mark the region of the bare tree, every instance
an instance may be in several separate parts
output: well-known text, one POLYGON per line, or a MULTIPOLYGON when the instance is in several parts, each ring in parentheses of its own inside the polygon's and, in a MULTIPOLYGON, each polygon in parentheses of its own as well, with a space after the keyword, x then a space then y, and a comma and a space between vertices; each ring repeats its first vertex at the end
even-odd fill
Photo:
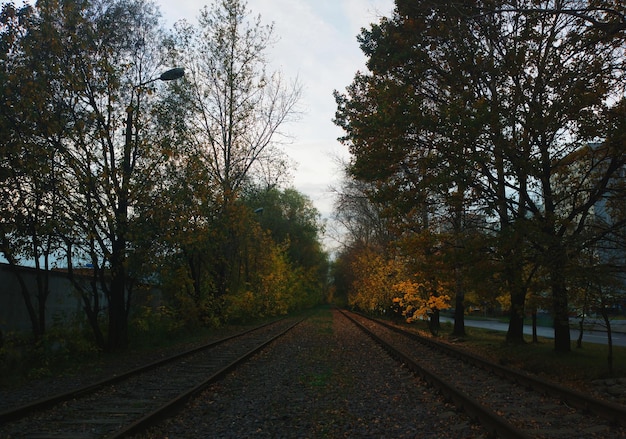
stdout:
POLYGON ((273 25, 261 25, 260 15, 251 20, 245 2, 238 0, 218 0, 210 7, 205 7, 201 12, 197 28, 184 22, 177 24, 176 47, 177 55, 186 69, 190 87, 191 111, 189 118, 194 146, 204 153, 205 164, 210 170, 211 176, 221 185, 225 204, 231 199, 250 175, 255 166, 261 166, 268 160, 274 160, 276 156, 271 150, 285 137, 280 128, 297 115, 296 106, 301 95, 301 88, 297 82, 288 84, 280 72, 269 72, 265 53, 272 43, 273 25))
POLYGON ((282 127, 298 115, 297 104, 301 95, 301 88, 297 81, 289 83, 280 72, 269 72, 266 52, 273 42, 273 25, 262 25, 260 16, 252 18, 245 2, 240 0, 216 0, 211 7, 206 7, 201 11, 197 26, 184 22, 177 23, 170 47, 173 59, 186 70, 187 97, 185 121, 185 141, 206 170, 211 183, 220 189, 211 195, 216 198, 214 205, 220 206, 219 211, 206 213, 217 231, 212 239, 215 264, 212 269, 215 277, 210 294, 220 296, 237 289, 240 285, 231 274, 237 272, 238 234, 236 225, 241 217, 236 202, 245 184, 262 174, 272 182, 281 180, 280 173, 286 171, 278 146, 288 138, 282 127))

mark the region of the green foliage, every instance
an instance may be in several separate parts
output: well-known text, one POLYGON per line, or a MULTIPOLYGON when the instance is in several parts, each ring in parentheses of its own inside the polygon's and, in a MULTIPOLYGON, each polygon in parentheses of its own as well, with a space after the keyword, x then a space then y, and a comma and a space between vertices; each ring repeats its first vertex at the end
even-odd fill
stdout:
POLYGON ((251 188, 245 196, 246 202, 252 208, 258 209, 257 218, 261 227, 269 231, 274 242, 287 245, 290 261, 298 265, 311 266, 319 262, 320 250, 318 237, 323 231, 320 221, 318 212, 307 197, 293 188, 287 188, 283 190, 256 188, 251 188))
POLYGON ((320 218, 320 214, 306 196, 292 188, 282 190, 272 189, 251 188, 244 197, 245 203, 252 209, 256 211, 255 217, 262 228, 268 231, 273 242, 284 248, 285 255, 287 262, 297 274, 302 289, 315 296, 311 304, 318 303, 327 281, 328 257, 321 246, 321 236, 324 231, 320 218))
POLYGON ((146 306, 135 311, 129 323, 129 331, 133 346, 140 347, 155 347, 167 345, 174 340, 184 337, 189 334, 197 333, 204 328, 215 328, 221 325, 219 322, 210 322, 204 321, 197 315, 198 311, 198 307, 194 306, 187 306, 182 305, 177 309, 164 305, 156 307, 146 306), (191 312, 193 316, 187 314, 191 312))
POLYGON ((0 386, 9 387, 19 385, 30 380, 51 377, 62 371, 73 370, 80 370, 75 358, 79 358, 83 361, 90 361, 97 357, 100 351, 94 344, 92 335, 85 329, 84 321, 71 321, 65 324, 55 324, 39 339, 35 340, 31 337, 16 333, 4 334, 4 344, 0 347, 0 386))
POLYGON ((300 284, 297 271, 292 269, 282 248, 274 245, 270 249, 266 249, 263 256, 265 260, 261 269, 257 271, 248 286, 247 290, 226 296, 225 319, 229 321, 240 322, 250 319, 267 317, 282 316, 298 309, 303 302, 304 292, 300 284))
POLYGON ((184 190, 185 180, 181 179, 180 194, 190 194, 188 201, 183 197, 161 198, 183 202, 176 218, 172 218, 172 211, 156 204, 151 216, 156 234, 145 242, 146 250, 142 251, 153 255, 163 252, 162 263, 157 256, 153 267, 158 267, 164 300, 168 307, 180 320, 180 325, 219 325, 229 321, 240 321, 259 317, 280 315, 317 304, 322 300, 326 282, 326 256, 320 248, 318 214, 306 197, 292 189, 264 191, 250 189, 244 197, 231 203, 225 212, 220 213, 220 204, 210 200, 217 193, 208 191, 191 193, 184 190), (179 227, 184 218, 198 218, 196 224, 187 222, 187 228, 179 227), (199 194, 205 194, 204 205, 197 203, 199 194), (183 216, 180 212, 190 212, 188 217, 183 216), (258 204, 265 207, 257 211, 258 204))

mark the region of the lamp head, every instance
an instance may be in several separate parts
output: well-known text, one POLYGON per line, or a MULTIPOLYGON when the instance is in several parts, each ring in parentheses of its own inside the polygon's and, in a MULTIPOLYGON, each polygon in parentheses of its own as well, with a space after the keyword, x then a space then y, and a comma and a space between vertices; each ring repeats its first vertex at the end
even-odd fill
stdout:
POLYGON ((164 72, 160 75, 159 79, 163 81, 168 81, 178 79, 184 76, 184 68, 174 68, 164 72))

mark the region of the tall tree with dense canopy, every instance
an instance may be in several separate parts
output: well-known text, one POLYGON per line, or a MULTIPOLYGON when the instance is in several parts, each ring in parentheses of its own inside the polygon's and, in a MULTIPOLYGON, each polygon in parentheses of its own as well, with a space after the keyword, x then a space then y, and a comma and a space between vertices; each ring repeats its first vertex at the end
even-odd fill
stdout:
POLYGON ((285 258, 291 269, 295 273, 299 283, 298 296, 299 306, 310 305, 318 303, 324 299, 324 294, 327 288, 328 264, 328 257, 321 244, 321 239, 324 229, 318 210, 314 207, 310 199, 293 188, 278 189, 272 188, 255 187, 247 189, 244 194, 244 200, 253 210, 261 227, 268 232, 273 242, 278 246, 284 249, 285 258))
MULTIPOLYGON (((250 305, 252 314, 239 317, 280 314, 319 302, 326 286, 327 262, 320 242, 321 226, 318 214, 308 199, 295 191, 276 189, 286 174, 286 158, 277 146, 285 139, 281 127, 295 116, 300 90, 298 83, 287 85, 279 73, 269 73, 264 54, 272 38, 272 26, 262 26, 259 18, 250 20, 244 3, 237 0, 219 0, 202 11, 198 29, 179 22, 176 34, 164 41, 155 4, 141 0, 49 0, 18 9, 6 4, 0 16, 0 104, 0 141, 5 152, 0 163, 0 189, 3 210, 0 219, 0 250, 13 264, 51 254, 64 263, 82 302, 99 347, 110 350, 123 349, 128 345, 129 321, 141 283, 161 282, 163 304, 185 323, 219 324, 250 305), (256 215, 245 192, 261 181, 265 183, 267 216, 256 215), (180 79, 181 69, 165 70, 183 63, 188 79, 164 86, 157 79, 180 79), (79 282, 78 273, 90 272, 90 283, 79 282), (278 214, 268 215, 274 206, 278 214)), ((36 305, 25 287, 23 292, 36 334, 42 332, 47 288, 44 281, 36 305)))
MULTIPOLYGON (((346 132, 344 139, 353 154, 352 171, 355 177, 376 183, 377 195, 404 209, 405 218, 419 218, 408 207, 422 211, 422 228, 437 211, 433 203, 451 212, 452 229, 465 234, 459 219, 466 210, 484 216, 484 227, 493 223, 499 244, 495 247, 511 297, 511 324, 506 339, 521 342, 526 291, 537 264, 544 266, 550 278, 555 326, 555 350, 570 350, 566 277, 569 262, 580 249, 580 232, 587 229, 590 208, 609 191, 607 184, 624 162, 624 147, 605 148, 603 173, 594 175, 591 186, 574 194, 576 187, 559 185, 557 177, 560 163, 589 142, 609 138, 611 108, 623 93, 624 32, 606 33, 606 27, 596 23, 611 23, 624 14, 623 7, 610 2, 589 4, 581 1, 503 2, 433 2, 397 0, 394 16, 363 32, 359 40, 368 60, 369 74, 358 74, 345 95, 336 94, 338 105, 337 122, 346 132)), ((590 168, 575 177, 590 181, 590 168)))
POLYGON ((38 20, 35 9, 28 5, 17 8, 11 3, 3 4, 0 20, 0 81, 3 85, 0 95, 0 140, 3 152, 0 168, 1 216, 0 225, 1 253, 15 271, 30 319, 35 337, 41 336, 46 330, 46 303, 49 293, 49 273, 54 256, 59 247, 58 233, 61 226, 61 207, 59 193, 64 190, 59 155, 55 148, 58 137, 62 136, 65 114, 50 114, 49 107, 54 104, 54 97, 47 91, 55 85, 48 83, 46 59, 39 53, 47 51, 47 43, 29 32, 38 20), (34 304, 30 291, 17 268, 24 261, 34 261, 37 280, 34 304))
MULTIPOLYGON (((128 253, 132 239, 130 228, 140 214, 136 207, 137 200, 151 189, 150 171, 166 157, 147 141, 144 134, 155 127, 145 122, 149 113, 145 99, 155 83, 143 84, 155 77, 159 62, 158 43, 159 39, 158 14, 154 5, 144 1, 69 0, 38 2, 29 19, 24 21, 27 30, 18 38, 19 50, 5 54, 21 53, 20 65, 21 77, 12 76, 15 88, 5 87, 2 92, 19 91, 19 109, 38 103, 30 113, 14 114, 21 119, 15 126, 14 138, 24 149, 41 153, 49 150, 47 169, 39 169, 47 178, 56 177, 64 186, 54 186, 57 191, 51 210, 59 226, 48 233, 63 242, 63 253, 70 275, 73 279, 76 264, 91 263, 94 282, 89 290, 76 281, 75 286, 81 293, 90 324, 100 345, 110 350, 123 349, 128 343, 128 320, 132 299, 132 276, 128 271, 128 253), (109 317, 106 332, 100 328, 100 315, 105 309, 109 317), (107 299, 106 308, 99 296, 101 291, 107 299), (34 81, 23 81, 30 75, 34 81)), ((32 175, 39 171, 30 168, 20 167, 32 175)))

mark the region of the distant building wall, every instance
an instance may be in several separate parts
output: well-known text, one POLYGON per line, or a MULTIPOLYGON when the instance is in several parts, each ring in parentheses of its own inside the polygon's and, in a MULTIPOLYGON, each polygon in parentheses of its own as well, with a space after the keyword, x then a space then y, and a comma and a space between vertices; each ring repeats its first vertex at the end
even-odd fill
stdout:
MULTIPOLYGON (((0 331, 5 332, 13 331, 28 332, 32 330, 31 322, 22 295, 21 288, 14 270, 9 264, 0 263, 0 331)), ((77 316, 83 317, 84 313, 82 300, 65 273, 58 271, 49 271, 49 287, 50 293, 46 303, 46 328, 56 321, 66 322, 77 316)), ((133 289, 133 304, 140 306, 158 306, 160 302, 160 289, 153 287, 144 287, 133 289)), ((38 304, 36 296, 37 288, 36 279, 37 269, 27 267, 19 267, 18 271, 24 280, 30 293, 33 306, 37 308, 38 304)), ((90 278, 86 276, 81 276, 87 285, 90 278)), ((101 296, 101 303, 106 307, 106 300, 101 296)))
MULTIPOLYGON (((0 264, 0 328, 3 332, 10 331, 30 331, 32 327, 15 270, 7 264, 0 264)), ((46 321, 47 327, 56 319, 66 320, 76 315, 83 312, 80 297, 76 294, 73 286, 64 273, 51 271, 49 275, 49 286, 50 294, 46 303, 46 321)), ((36 309, 38 305, 36 297, 37 286, 36 281, 37 269, 26 267, 18 267, 19 272, 27 286, 30 293, 33 305, 36 309)))

